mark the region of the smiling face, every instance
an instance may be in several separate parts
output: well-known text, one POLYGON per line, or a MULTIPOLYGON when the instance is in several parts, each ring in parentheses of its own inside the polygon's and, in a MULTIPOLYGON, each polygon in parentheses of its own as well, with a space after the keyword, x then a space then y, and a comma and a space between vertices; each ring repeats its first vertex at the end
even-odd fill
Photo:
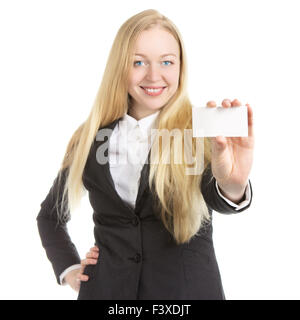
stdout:
POLYGON ((175 93, 178 87, 180 71, 180 49, 178 43, 172 34, 158 26, 142 32, 136 42, 134 52, 134 62, 129 75, 128 92, 132 99, 132 103, 129 114, 137 119, 140 119, 157 111, 163 107, 175 93))

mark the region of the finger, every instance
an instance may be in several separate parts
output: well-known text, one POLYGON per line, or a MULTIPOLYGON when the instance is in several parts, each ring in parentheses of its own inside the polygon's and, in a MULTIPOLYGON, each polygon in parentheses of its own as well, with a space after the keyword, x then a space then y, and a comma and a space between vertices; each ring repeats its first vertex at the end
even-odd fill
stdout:
POLYGON ((226 108, 231 107, 231 101, 228 99, 224 99, 222 102, 222 107, 226 108))
POLYGON ((88 275, 80 274, 79 276, 78 274, 77 281, 88 281, 89 279, 88 275))
POLYGON ((99 255, 99 253, 95 252, 89 252, 86 254, 86 258, 93 258, 97 259, 99 255))
POLYGON ((241 106, 242 105, 240 101, 238 99, 234 99, 231 104, 233 105, 231 106, 241 106))
POLYGON ((213 154, 217 153, 217 154, 223 151, 225 148, 227 144, 227 138, 223 136, 217 136, 215 137, 211 137, 209 138, 211 143, 211 150, 213 154))
POLYGON ((254 137, 252 136, 254 136, 253 127, 253 112, 251 106, 248 104, 246 104, 248 111, 248 136, 254 137))
POLYGON ((81 260, 81 265, 84 266, 88 265, 95 264, 97 263, 97 259, 85 259, 81 260))
POLYGON ((96 264, 97 263, 97 259, 91 259, 87 258, 87 259, 82 260, 82 265, 85 266, 93 264, 96 264))
POLYGON ((85 266, 86 265, 82 265, 79 271, 80 275, 81 274, 84 272, 85 266))
POLYGON ((97 246, 95 246, 91 248, 90 251, 97 251, 98 253, 99 249, 97 246))
POLYGON ((216 107, 216 102, 214 101, 208 101, 206 105, 208 107, 216 107))

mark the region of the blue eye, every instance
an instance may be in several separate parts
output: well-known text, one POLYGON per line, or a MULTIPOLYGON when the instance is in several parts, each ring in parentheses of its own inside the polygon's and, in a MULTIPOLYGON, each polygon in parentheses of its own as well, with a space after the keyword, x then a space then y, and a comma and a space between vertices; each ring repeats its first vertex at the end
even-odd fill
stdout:
MULTIPOLYGON (((136 61, 135 60, 134 65, 137 65, 138 62, 139 63, 143 63, 143 61, 136 61)), ((139 67, 141 64, 138 65, 139 67)))
POLYGON ((165 62, 169 62, 171 64, 167 64, 169 65, 174 63, 170 61, 163 61, 165 62))

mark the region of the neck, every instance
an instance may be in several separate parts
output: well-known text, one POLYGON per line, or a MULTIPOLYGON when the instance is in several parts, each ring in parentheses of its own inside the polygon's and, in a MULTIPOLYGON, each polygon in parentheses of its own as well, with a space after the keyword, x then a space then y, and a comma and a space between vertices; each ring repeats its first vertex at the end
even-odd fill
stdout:
POLYGON ((128 113, 127 111, 128 115, 129 115, 137 120, 139 120, 148 116, 157 112, 159 110, 138 110, 135 108, 129 108, 128 113))

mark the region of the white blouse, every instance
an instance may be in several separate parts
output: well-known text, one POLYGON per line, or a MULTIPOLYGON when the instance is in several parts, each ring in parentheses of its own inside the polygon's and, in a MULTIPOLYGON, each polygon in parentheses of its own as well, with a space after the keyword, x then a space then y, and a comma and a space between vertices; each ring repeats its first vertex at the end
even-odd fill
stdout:
POLYGON ((151 129, 154 128, 154 123, 160 111, 155 112, 155 113, 141 119, 137 120, 127 114, 120 120, 114 129, 110 138, 109 145, 109 160, 110 172, 115 185, 115 188, 122 200, 126 202, 134 209, 137 196, 140 180, 141 171, 147 158, 151 145, 151 129))

